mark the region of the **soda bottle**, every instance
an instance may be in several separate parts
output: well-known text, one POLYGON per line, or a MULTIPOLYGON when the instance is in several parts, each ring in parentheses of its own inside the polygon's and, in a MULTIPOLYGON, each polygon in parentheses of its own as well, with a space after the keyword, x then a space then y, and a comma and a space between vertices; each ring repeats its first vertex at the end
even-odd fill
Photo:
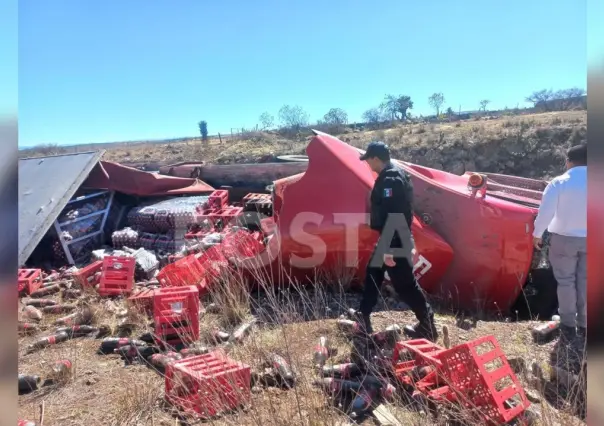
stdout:
POLYGON ((240 325, 233 333, 230 338, 231 341, 234 341, 240 344, 249 333, 254 325, 255 325, 257 321, 255 318, 245 323, 240 325))
POLYGON ((416 381, 422 380, 424 378, 429 374, 435 371, 435 368, 432 366, 416 366, 411 370, 410 375, 413 380, 416 381))
POLYGON ((18 374, 18 391, 19 395, 20 395, 32 392, 38 389, 41 381, 40 377, 35 375, 28 375, 18 374))
POLYGON ((50 377, 53 382, 58 382, 67 380, 71 376, 72 372, 72 361, 66 359, 56 361, 52 368, 51 372, 50 377))
POLYGON ((355 377, 361 374, 362 372, 361 368, 355 363, 345 363, 329 366, 323 366, 322 370, 321 372, 323 376, 330 376, 335 378, 344 379, 355 377))
POLYGON ((362 387, 369 389, 369 388, 376 389, 380 397, 387 399, 392 399, 395 394, 396 389, 389 381, 382 378, 371 375, 368 375, 363 378, 362 383, 362 387))
POLYGON ((101 345, 98 352, 100 354, 109 354, 114 353, 115 349, 125 346, 138 346, 143 347, 147 346, 147 343, 139 340, 127 338, 116 338, 110 337, 102 340, 101 345))
POLYGON ((401 328, 396 324, 388 326, 385 330, 372 334, 371 339, 378 345, 385 345, 387 344, 392 346, 398 341, 400 336, 402 332, 401 328))
POLYGON ((61 318, 57 319, 54 323, 56 325, 63 325, 67 326, 80 325, 88 325, 91 323, 93 316, 92 311, 88 307, 84 307, 80 312, 75 312, 71 314, 61 318))
POLYGON ((375 388, 371 388, 367 389, 363 389, 360 393, 359 392, 352 402, 351 407, 351 413, 350 415, 352 419, 358 419, 364 416, 372 406, 374 401, 378 395, 378 390, 375 388))
POLYGON ((41 311, 33 306, 29 305, 23 309, 23 316, 31 320, 38 321, 42 319, 43 315, 41 311))
POLYGON ((323 368, 330 355, 328 338, 322 335, 319 339, 318 345, 315 348, 313 359, 316 368, 320 369, 323 368))
POLYGON ((147 362, 161 374, 165 374, 165 371, 168 365, 183 358, 180 354, 172 352, 168 352, 164 354, 159 353, 153 355, 147 359, 147 362))
POLYGON ((16 426, 37 426, 37 423, 33 422, 35 421, 25 420, 18 420, 18 425, 16 426))
POLYGON ((183 349, 179 352, 184 358, 192 356, 203 355, 209 353, 210 349, 208 347, 202 346, 193 346, 195 347, 191 347, 183 349))
POLYGON ((143 347, 134 345, 128 345, 119 347, 114 350, 114 353, 119 354, 128 364, 135 360, 145 360, 152 356, 152 355, 160 353, 161 351, 158 347, 154 346, 143 347))
POLYGON ((59 292, 61 288, 58 284, 54 284, 47 287, 44 287, 40 288, 34 292, 33 292, 29 295, 33 298, 38 298, 52 294, 59 292))
POLYGON ((351 392, 358 392, 361 388, 362 383, 353 381, 331 378, 322 378, 314 381, 314 385, 320 388, 329 394, 333 396, 333 395, 351 392))
POLYGON ((361 328, 358 322, 352 320, 346 319, 339 319, 336 324, 339 330, 347 334, 356 334, 360 333, 361 329, 361 328))
POLYGON ((19 322, 18 325, 18 331, 20 335, 29 335, 34 334, 39 331, 39 329, 37 325, 31 323, 23 322, 19 322))
POLYGON ((53 335, 41 338, 41 339, 31 344, 27 348, 27 352, 30 353, 40 349, 43 349, 49 346, 66 341, 70 338, 66 332, 60 332, 53 335))
POLYGON ((75 326, 67 327, 63 327, 57 328, 56 332, 63 332, 67 333, 70 338, 82 337, 99 331, 99 329, 95 327, 88 325, 77 325, 75 326))
POLYGON ((532 334, 533 338, 536 343, 544 343, 550 341, 558 335, 560 330, 560 318, 558 315, 554 315, 551 320, 532 329, 532 334))
POLYGON ((46 306, 41 308, 41 309, 43 313, 52 314, 58 314, 70 312, 74 311, 77 307, 74 305, 54 305, 52 306, 46 306))
POLYGON ((35 307, 39 307, 52 306, 57 304, 58 302, 55 301, 51 299, 40 299, 26 298, 28 299, 23 299, 24 304, 26 305, 30 305, 35 307))
POLYGON ((288 387, 292 387, 295 383, 296 379, 295 375, 290 365, 284 358, 279 355, 273 353, 268 356, 270 365, 276 373, 282 384, 288 387))

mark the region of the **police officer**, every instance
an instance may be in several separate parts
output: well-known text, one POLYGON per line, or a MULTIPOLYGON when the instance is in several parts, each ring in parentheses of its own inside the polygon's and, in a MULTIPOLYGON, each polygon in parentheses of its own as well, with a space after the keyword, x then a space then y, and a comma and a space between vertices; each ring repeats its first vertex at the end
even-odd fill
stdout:
POLYGON ((419 321, 416 325, 403 327, 405 334, 412 338, 424 338, 434 341, 439 337, 434 323, 433 311, 417 281, 414 276, 412 259, 413 239, 411 235, 413 188, 409 175, 391 163, 389 147, 382 142, 371 142, 365 153, 360 157, 361 161, 366 161, 372 170, 378 174, 371 193, 370 227, 380 233, 380 237, 367 267, 362 301, 358 312, 363 316, 365 331, 369 334, 373 332, 370 321, 370 314, 376 304, 385 273, 387 271, 393 286, 402 301, 411 308, 419 321))

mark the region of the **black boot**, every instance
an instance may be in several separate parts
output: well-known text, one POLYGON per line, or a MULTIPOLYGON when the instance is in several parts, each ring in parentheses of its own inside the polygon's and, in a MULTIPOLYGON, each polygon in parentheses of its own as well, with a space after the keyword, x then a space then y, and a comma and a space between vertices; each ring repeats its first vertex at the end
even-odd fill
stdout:
POLYGON ((436 342, 438 338, 438 332, 432 316, 431 316, 421 320, 416 324, 411 326, 405 326, 403 330, 408 337, 412 339, 426 339, 433 342, 436 342))
POLYGON ((368 336, 369 336, 373 333, 373 329, 371 324, 371 320, 369 315, 363 315, 362 317, 362 321, 361 325, 363 328, 363 332, 368 336))
POLYGON ((560 325, 560 338, 559 340, 561 344, 567 345, 571 345, 576 339, 577 334, 576 329, 576 328, 563 325, 560 325))

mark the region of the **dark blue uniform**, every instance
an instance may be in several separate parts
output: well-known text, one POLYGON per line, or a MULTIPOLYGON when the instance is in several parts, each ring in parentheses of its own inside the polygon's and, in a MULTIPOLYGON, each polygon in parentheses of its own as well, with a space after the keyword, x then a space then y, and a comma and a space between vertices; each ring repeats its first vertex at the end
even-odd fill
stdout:
POLYGON ((378 175, 371 193, 370 227, 381 234, 366 272, 363 298, 360 305, 360 312, 363 316, 368 317, 376 304, 385 273, 387 271, 393 286, 402 301, 412 309, 420 323, 428 325, 433 322, 433 312, 423 292, 414 276, 411 253, 413 245, 413 240, 411 235, 413 191, 412 183, 408 175, 402 170, 389 162, 378 175), (396 264, 392 267, 386 266, 383 261, 384 254, 392 254, 396 264))

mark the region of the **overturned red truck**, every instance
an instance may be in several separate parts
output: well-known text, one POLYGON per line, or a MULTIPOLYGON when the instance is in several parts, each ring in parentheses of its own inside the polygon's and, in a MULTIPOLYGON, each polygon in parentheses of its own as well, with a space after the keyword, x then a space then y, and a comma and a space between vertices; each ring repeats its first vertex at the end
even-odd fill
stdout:
MULTIPOLYGON (((484 173, 467 173, 461 176, 430 168, 395 160, 396 164, 408 172, 414 184, 414 204, 415 216, 412 227, 416 248, 414 256, 415 272, 423 289, 430 295, 456 308, 524 315, 529 308, 533 314, 548 315, 556 308, 555 282, 542 252, 534 251, 532 243, 533 223, 546 182, 510 176, 484 173)), ((261 255, 243 260, 243 266, 275 281, 296 279, 302 282, 315 281, 317 276, 327 277, 342 274, 350 278, 353 286, 362 284, 366 265, 378 236, 367 224, 368 198, 376 176, 359 157, 361 151, 325 133, 317 132, 307 147, 308 165, 304 172, 274 181, 272 190, 273 216, 262 220, 262 227, 268 235, 266 248, 261 255)))

